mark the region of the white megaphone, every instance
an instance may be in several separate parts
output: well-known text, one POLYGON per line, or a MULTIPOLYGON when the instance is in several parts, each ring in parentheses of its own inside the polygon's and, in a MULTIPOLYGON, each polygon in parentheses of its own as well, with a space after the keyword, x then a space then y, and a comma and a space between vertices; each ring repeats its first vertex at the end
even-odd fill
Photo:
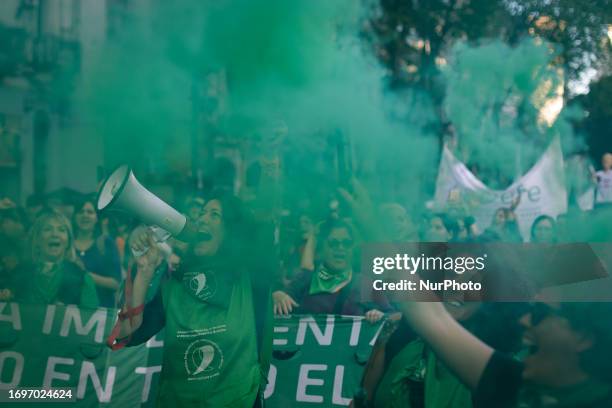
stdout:
POLYGON ((163 242, 171 235, 182 241, 189 241, 193 239, 197 231, 187 218, 141 185, 135 177, 128 165, 122 165, 115 170, 104 182, 98 194, 97 201, 97 211, 103 211, 111 208, 115 210, 123 210, 138 218, 144 223, 151 226, 157 242, 163 242))

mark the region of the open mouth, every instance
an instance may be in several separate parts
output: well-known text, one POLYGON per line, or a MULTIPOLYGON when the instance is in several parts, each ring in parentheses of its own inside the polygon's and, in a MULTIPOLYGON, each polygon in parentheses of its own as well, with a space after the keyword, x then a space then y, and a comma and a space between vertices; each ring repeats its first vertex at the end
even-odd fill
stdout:
POLYGON ((61 246, 61 242, 57 241, 52 241, 47 244, 47 245, 48 248, 53 249, 59 249, 61 246))
POLYGON ((337 253, 332 253, 332 256, 334 260, 341 261, 345 259, 346 258, 346 254, 342 252, 335 252, 337 253))
POLYGON ((332 259, 335 264, 344 264, 345 262, 345 257, 337 257, 336 256, 332 257, 332 259))
POLYGON ((197 234, 197 240, 200 241, 209 241, 212 239, 212 235, 207 231, 199 231, 197 234))

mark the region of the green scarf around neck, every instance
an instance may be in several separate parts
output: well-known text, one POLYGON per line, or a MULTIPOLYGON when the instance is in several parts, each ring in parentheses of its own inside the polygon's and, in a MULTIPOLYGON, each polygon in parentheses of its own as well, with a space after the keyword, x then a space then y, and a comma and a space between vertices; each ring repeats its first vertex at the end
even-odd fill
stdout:
POLYGON ((309 292, 310 295, 321 293, 336 293, 348 284, 352 278, 352 268, 337 272, 332 272, 322 264, 315 270, 315 271, 312 277, 309 292))

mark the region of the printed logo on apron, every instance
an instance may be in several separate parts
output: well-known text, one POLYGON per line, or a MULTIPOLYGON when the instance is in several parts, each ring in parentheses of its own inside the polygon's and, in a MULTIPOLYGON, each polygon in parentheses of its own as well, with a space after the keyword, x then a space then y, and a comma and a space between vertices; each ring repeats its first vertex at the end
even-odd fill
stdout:
POLYGON ((182 276, 183 283, 188 292, 197 299, 201 301, 204 301, 209 299, 215 295, 217 291, 217 280, 214 272, 210 270, 205 271, 199 271, 187 272, 182 276))
POLYGON ((203 339, 192 342, 187 348, 184 355, 184 361, 185 369, 188 375, 188 380, 206 380, 218 376, 223 365, 224 361, 223 353, 217 344, 209 340, 203 339))

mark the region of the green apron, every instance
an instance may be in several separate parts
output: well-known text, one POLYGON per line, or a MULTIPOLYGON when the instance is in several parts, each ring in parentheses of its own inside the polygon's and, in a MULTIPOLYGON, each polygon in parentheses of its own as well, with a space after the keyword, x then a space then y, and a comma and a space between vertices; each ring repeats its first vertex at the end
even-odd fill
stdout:
POLYGON ((164 356, 157 403, 159 407, 252 407, 262 381, 257 352, 257 344, 251 285, 248 273, 244 272, 232 277, 227 273, 219 273, 209 269, 193 268, 182 276, 182 280, 171 279, 162 285, 162 295, 166 316, 164 356))
POLYGON ((410 396, 411 391, 410 382, 424 383, 425 390, 424 396, 426 408, 465 408, 472 407, 471 391, 466 387, 444 366, 438 360, 433 352, 427 350, 422 340, 415 340, 404 347, 392 360, 380 383, 376 392, 374 407, 379 408, 411 407, 410 396))
MULTIPOLYGON (((411 407, 409 381, 424 382, 425 390, 424 397, 425 401, 424 408, 464 408, 473 407, 471 391, 438 360, 434 353, 426 349, 423 341, 419 339, 408 344, 394 357, 380 383, 375 396, 375 408, 388 408, 411 407)), ((518 397, 517 408, 568 408, 588 406, 605 399, 611 391, 610 386, 596 380, 591 380, 582 384, 562 389, 548 389, 541 387, 533 387, 526 385, 521 388, 518 397)))
MULTIPOLYGON (((65 273, 70 273, 66 269, 71 266, 64 261, 58 264, 54 265, 54 272, 50 274, 44 274, 38 266, 30 277, 28 275, 27 289, 20 300, 27 303, 51 304, 60 303, 60 293, 65 273)), ((99 304, 95 283, 89 273, 82 272, 83 274, 81 286, 72 288, 71 289, 80 291, 78 305, 84 308, 97 308, 99 304)), ((75 265, 71 268, 77 268, 75 265)))

